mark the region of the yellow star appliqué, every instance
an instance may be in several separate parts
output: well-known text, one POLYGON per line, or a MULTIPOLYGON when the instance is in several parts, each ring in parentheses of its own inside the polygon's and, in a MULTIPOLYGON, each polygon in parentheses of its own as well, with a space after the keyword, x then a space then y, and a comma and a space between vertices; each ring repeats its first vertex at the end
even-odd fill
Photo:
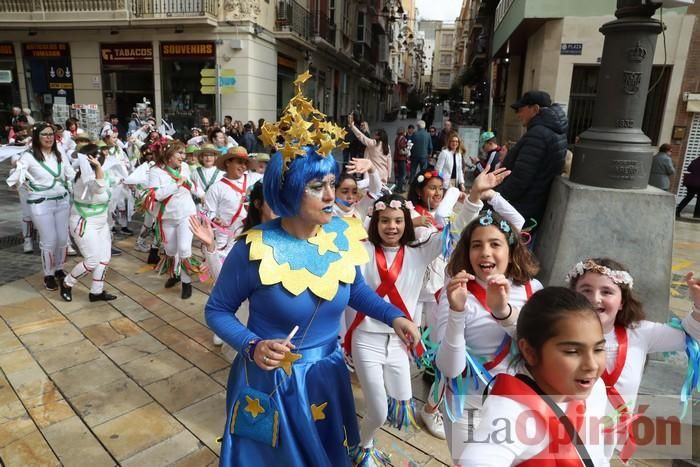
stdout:
POLYGON ((307 69, 306 71, 297 77, 294 82, 294 85, 299 86, 304 83, 309 79, 312 77, 312 76, 307 69))
POLYGON ((246 395, 246 400, 247 404, 244 410, 250 413, 253 418, 255 418, 260 414, 265 412, 264 408, 261 405, 259 399, 254 399, 246 395))
POLYGON ((291 353, 293 352, 287 352, 284 357, 280 362, 279 367, 283 369, 288 376, 291 376, 292 370, 292 365, 295 361, 299 360, 302 356, 301 354, 291 353))
POLYGON ((327 405, 328 405, 328 401, 323 403, 319 405, 313 404, 311 404, 311 407, 312 417, 314 421, 317 421, 326 419, 326 417, 324 411, 327 405))
POLYGON ((323 256, 327 251, 338 253, 339 251, 338 247, 333 243, 338 233, 334 232, 327 232, 322 229, 319 229, 316 235, 308 240, 309 243, 313 244, 318 246, 319 255, 323 256))

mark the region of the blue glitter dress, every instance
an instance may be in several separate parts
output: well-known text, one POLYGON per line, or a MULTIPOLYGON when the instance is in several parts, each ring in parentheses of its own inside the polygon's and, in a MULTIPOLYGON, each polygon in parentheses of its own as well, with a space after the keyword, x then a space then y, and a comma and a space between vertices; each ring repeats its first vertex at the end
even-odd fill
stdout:
POLYGON ((215 333, 239 352, 232 365, 227 388, 227 417, 220 458, 220 466, 278 465, 299 466, 351 466, 348 449, 359 443, 357 421, 349 376, 337 339, 340 317, 348 305, 388 324, 404 314, 380 298, 365 283, 357 265, 368 259, 360 240, 366 235, 359 222, 335 218, 309 240, 300 240, 286 233, 277 219, 248 231, 245 241, 238 241, 228 256, 206 307, 206 321, 215 333), (231 425, 234 403, 246 387, 271 395, 279 414, 279 432, 277 447, 232 434, 231 425), (284 339, 295 325, 301 327, 292 342, 301 358, 293 362, 289 376, 283 368, 265 372, 240 353, 252 339, 284 339), (250 310, 248 323, 245 327, 234 314, 247 298, 250 310))

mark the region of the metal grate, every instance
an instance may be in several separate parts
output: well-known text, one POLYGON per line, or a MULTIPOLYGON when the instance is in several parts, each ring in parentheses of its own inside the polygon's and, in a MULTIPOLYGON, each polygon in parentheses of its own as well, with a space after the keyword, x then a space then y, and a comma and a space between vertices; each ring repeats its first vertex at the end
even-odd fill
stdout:
POLYGON ((700 113, 694 113, 691 123, 682 167, 681 182, 678 187, 677 198, 678 202, 684 198, 687 193, 686 187, 682 183, 683 174, 687 173, 687 169, 691 162, 700 156, 700 113))

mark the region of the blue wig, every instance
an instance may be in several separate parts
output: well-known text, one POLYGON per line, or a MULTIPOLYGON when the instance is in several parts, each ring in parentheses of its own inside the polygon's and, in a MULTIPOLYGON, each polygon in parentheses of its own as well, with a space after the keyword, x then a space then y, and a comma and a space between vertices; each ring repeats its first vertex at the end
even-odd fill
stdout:
POLYGON ((305 146, 306 156, 297 157, 290 164, 288 169, 283 172, 283 158, 280 152, 276 152, 272 157, 266 169, 263 184, 264 198, 274 213, 281 217, 292 217, 298 213, 306 185, 312 180, 322 178, 329 174, 338 175, 338 166, 332 155, 324 157, 316 153, 312 146, 305 146))

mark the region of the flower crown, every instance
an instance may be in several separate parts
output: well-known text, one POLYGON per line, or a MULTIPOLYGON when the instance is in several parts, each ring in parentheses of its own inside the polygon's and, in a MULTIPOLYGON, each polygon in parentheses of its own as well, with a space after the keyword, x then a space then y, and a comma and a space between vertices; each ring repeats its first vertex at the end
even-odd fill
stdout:
POLYGON ((424 181, 434 177, 438 177, 438 172, 435 170, 430 170, 418 175, 417 178, 418 183, 423 183, 424 181))
POLYGON ((410 210, 414 209, 414 204, 410 201, 396 199, 392 199, 387 205, 384 201, 379 201, 375 202, 374 206, 369 209, 368 215, 371 216, 375 212, 384 210, 388 207, 394 209, 406 209, 410 210))
POLYGON ((167 145, 173 142, 172 140, 164 137, 162 137, 152 143, 148 146, 148 149, 155 154, 158 154, 167 147, 167 145))
POLYGON ((607 276, 617 285, 627 285, 631 290, 633 287, 633 278, 627 271, 621 270, 613 270, 605 266, 600 265, 591 259, 589 259, 583 262, 578 262, 566 276, 566 280, 569 282, 586 273, 587 272, 595 272, 607 276))
POLYGON ((507 239, 509 245, 514 245, 517 237, 515 233, 508 222, 502 219, 498 223, 493 217, 493 213, 491 210, 487 210, 482 216, 478 218, 479 225, 486 226, 493 225, 497 227, 500 231, 504 233, 507 239))
POLYGON ((280 151, 283 158, 283 174, 295 158, 307 156, 306 146, 313 146, 314 151, 323 157, 329 156, 335 147, 346 148, 350 144, 344 141, 347 131, 333 123, 323 120, 327 116, 314 107, 312 101, 304 97, 302 91, 302 85, 312 76, 307 70, 296 78, 294 82, 296 93, 290 100, 283 112, 282 116, 278 122, 266 122, 261 128, 260 140, 267 146, 277 147, 279 137, 283 138, 284 142, 280 151))

